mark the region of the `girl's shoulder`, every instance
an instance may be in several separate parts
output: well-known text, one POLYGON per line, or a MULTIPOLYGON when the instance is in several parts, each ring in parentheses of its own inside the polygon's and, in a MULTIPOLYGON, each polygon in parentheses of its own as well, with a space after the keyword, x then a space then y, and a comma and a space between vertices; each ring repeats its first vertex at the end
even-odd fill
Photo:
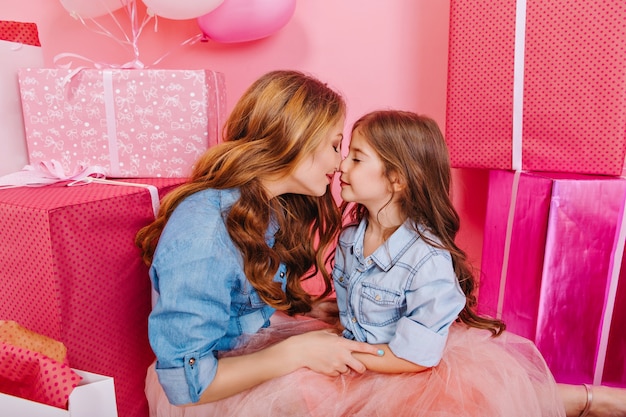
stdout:
POLYGON ((349 223, 343 226, 338 241, 339 244, 344 246, 351 245, 356 241, 358 236, 361 231, 363 223, 365 222, 355 222, 349 223))

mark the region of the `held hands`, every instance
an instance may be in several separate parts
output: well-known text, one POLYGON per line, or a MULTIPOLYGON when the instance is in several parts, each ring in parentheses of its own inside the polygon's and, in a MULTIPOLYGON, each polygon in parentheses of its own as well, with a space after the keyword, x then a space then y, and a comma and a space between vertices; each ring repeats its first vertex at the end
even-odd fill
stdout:
POLYGON ((329 329, 307 332, 290 338, 285 341, 289 357, 298 363, 297 368, 304 367, 328 376, 336 376, 347 373, 351 369, 362 374, 366 369, 365 365, 355 357, 352 353, 361 353, 379 356, 378 348, 369 344, 346 339, 329 329))

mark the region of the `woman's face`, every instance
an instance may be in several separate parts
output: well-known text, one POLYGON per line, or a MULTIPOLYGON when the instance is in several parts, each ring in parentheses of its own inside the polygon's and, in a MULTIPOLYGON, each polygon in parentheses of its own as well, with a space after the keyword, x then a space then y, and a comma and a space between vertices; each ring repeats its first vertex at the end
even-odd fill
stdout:
POLYGON ((325 194, 328 187, 332 182, 336 171, 337 171, 341 162, 341 143, 343 139, 343 134, 345 118, 341 118, 330 130, 312 154, 305 157, 298 165, 290 177, 289 193, 294 193, 315 196, 321 196, 325 194))

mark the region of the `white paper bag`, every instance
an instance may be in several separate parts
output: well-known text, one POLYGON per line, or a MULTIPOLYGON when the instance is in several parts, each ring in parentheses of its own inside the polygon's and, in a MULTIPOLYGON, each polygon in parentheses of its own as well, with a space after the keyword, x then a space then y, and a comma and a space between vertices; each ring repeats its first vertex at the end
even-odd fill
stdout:
POLYGON ((86 417, 118 417, 113 378, 75 369, 73 370, 84 379, 70 394, 68 411, 63 409, 5 394, 0 393, 0 416, 5 417, 86 417))
POLYGON ((18 68, 31 67, 42 68, 44 63, 43 55, 39 41, 36 26, 32 23, 25 23, 5 21, 0 21, 0 83, 0 143, 0 176, 21 170, 28 162, 28 158, 17 73, 18 68))

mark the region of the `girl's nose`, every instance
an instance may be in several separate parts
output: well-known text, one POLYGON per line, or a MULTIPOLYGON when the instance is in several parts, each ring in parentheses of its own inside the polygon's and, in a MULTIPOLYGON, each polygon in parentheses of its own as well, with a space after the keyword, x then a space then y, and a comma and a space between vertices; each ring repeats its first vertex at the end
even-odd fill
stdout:
POLYGON ((343 157, 342 155, 341 164, 340 162, 338 171, 343 172, 344 170, 345 165, 347 160, 347 157, 343 157))

